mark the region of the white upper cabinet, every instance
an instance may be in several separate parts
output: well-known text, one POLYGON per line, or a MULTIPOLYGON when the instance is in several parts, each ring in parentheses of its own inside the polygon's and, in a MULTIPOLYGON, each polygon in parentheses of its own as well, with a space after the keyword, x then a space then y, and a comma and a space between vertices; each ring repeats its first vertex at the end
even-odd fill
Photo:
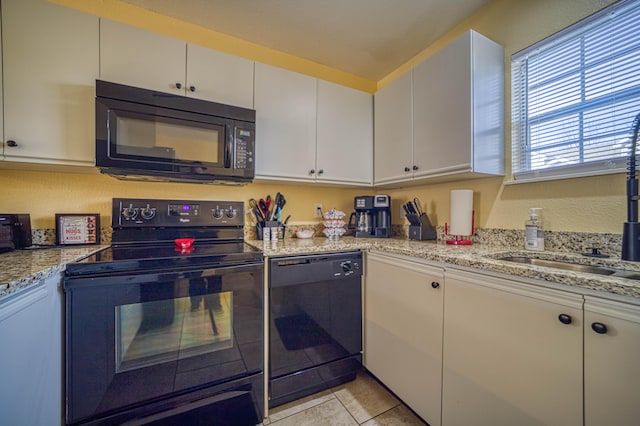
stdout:
POLYGON ((393 182, 408 179, 412 176, 413 159, 412 116, 412 74, 410 70, 390 83, 375 94, 375 164, 374 169, 375 183, 393 182))
POLYGON ((256 178, 262 179, 301 182, 370 185, 372 178, 372 98, 369 94, 293 72, 256 62, 255 71, 256 150, 256 178))
POLYGON ((117 83, 175 94, 190 96, 202 99, 249 108, 253 108, 253 62, 248 60, 187 43, 181 40, 101 18, 100 23, 100 79, 117 83))
POLYGON ((414 112, 414 161, 417 167, 414 177, 447 175, 472 172, 481 174, 504 175, 504 48, 474 31, 469 31, 417 66, 414 70, 413 104, 414 112))
POLYGON ((99 30, 97 17, 56 5, 44 0, 2 0, 2 17, 4 113, 4 154, 6 160, 17 162, 93 166, 95 161, 95 80, 98 76, 98 46, 99 30))
POLYGON ((376 94, 376 154, 375 183, 380 185, 432 179, 447 180, 479 176, 504 174, 504 49, 482 35, 470 30, 376 94))
POLYGON ((253 96, 254 62, 249 60, 192 44, 187 44, 187 67, 186 71, 187 95, 226 104, 253 109, 253 96))
POLYGON ((357 183, 371 186, 373 177, 373 118, 372 95, 367 93, 325 81, 319 80, 317 96, 317 144, 316 171, 317 181, 337 183, 357 183))
POLYGON ((255 63, 256 149, 256 178, 277 179, 300 181, 313 181, 315 177, 316 111, 316 79, 300 74, 260 63, 255 63))
POLYGON ((100 79, 116 83, 165 92, 172 92, 176 94, 185 95, 185 88, 186 42, 166 36, 105 19, 100 19, 100 79))

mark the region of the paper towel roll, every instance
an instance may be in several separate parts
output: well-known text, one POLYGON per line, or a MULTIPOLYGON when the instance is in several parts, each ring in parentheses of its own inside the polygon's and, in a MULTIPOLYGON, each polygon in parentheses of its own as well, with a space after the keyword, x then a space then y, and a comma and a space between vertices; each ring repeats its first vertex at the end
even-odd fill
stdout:
POLYGON ((452 190, 450 197, 450 221, 449 234, 456 236, 467 236, 472 234, 473 196, 473 190, 452 190))

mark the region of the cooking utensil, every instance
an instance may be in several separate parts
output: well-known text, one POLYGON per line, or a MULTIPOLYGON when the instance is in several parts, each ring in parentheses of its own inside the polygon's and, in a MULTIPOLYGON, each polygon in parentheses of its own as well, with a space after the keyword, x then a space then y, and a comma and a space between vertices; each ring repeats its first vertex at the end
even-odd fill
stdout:
POLYGON ((421 216, 425 213, 424 212, 421 207, 421 203, 419 199, 416 196, 413 200, 414 205, 417 212, 419 216, 421 216))
POLYGON ((256 217, 257 221, 260 223, 264 222, 266 220, 264 215, 261 209, 255 199, 251 198, 250 200, 249 198, 249 204, 252 209, 253 212, 256 217))

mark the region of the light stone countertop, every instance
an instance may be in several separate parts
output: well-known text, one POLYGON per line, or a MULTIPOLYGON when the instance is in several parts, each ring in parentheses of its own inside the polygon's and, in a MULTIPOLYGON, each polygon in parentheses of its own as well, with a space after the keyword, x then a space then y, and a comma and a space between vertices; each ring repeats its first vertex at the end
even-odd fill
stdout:
MULTIPOLYGON (((345 237, 338 240, 323 238, 302 239, 288 238, 283 241, 265 243, 259 240, 246 240, 250 244, 264 251, 265 257, 274 257, 363 250, 372 250, 390 254, 403 255, 438 263, 445 267, 459 267, 499 274, 550 285, 585 294, 595 294, 633 303, 640 303, 640 281, 618 277, 591 274, 497 260, 506 256, 527 256, 636 271, 640 274, 640 262, 626 262, 614 257, 605 259, 585 257, 579 254, 562 252, 532 252, 501 245, 476 244, 469 246, 453 246, 431 241, 414 241, 403 239, 357 239, 353 237, 345 237)), ((80 260, 107 246, 91 246, 20 250, 0 254, 0 300, 5 296, 64 270, 66 264, 80 260)))
POLYGON ((95 246, 55 247, 12 251, 0 254, 0 300, 4 297, 49 277, 64 270, 66 264, 80 260, 92 254, 101 249, 108 247, 108 245, 95 246))
POLYGON ((275 242, 267 242, 252 240, 247 242, 263 250, 265 257, 275 257, 359 250, 371 250, 389 254, 403 255, 438 263, 444 266, 461 267, 520 278, 584 294, 598 295, 632 303, 640 303, 640 281, 625 278, 564 270, 553 268, 516 263, 497 259, 509 256, 520 256, 563 261, 574 263, 636 271, 640 274, 640 262, 629 262, 614 258, 596 258, 583 256, 577 253, 555 252, 534 252, 507 246, 480 244, 465 246, 448 245, 442 242, 424 241, 415 241, 403 239, 358 239, 351 237, 344 237, 335 241, 324 238, 301 239, 293 238, 275 242))

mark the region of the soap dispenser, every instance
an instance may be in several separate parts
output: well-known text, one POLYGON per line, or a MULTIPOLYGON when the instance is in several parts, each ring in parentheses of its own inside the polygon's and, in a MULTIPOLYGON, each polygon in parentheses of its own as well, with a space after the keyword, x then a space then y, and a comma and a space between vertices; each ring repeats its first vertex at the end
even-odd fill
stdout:
POLYGON ((544 235, 542 221, 539 216, 539 212, 542 208, 531 208, 530 218, 525 223, 525 249, 536 251, 544 251, 544 235))

